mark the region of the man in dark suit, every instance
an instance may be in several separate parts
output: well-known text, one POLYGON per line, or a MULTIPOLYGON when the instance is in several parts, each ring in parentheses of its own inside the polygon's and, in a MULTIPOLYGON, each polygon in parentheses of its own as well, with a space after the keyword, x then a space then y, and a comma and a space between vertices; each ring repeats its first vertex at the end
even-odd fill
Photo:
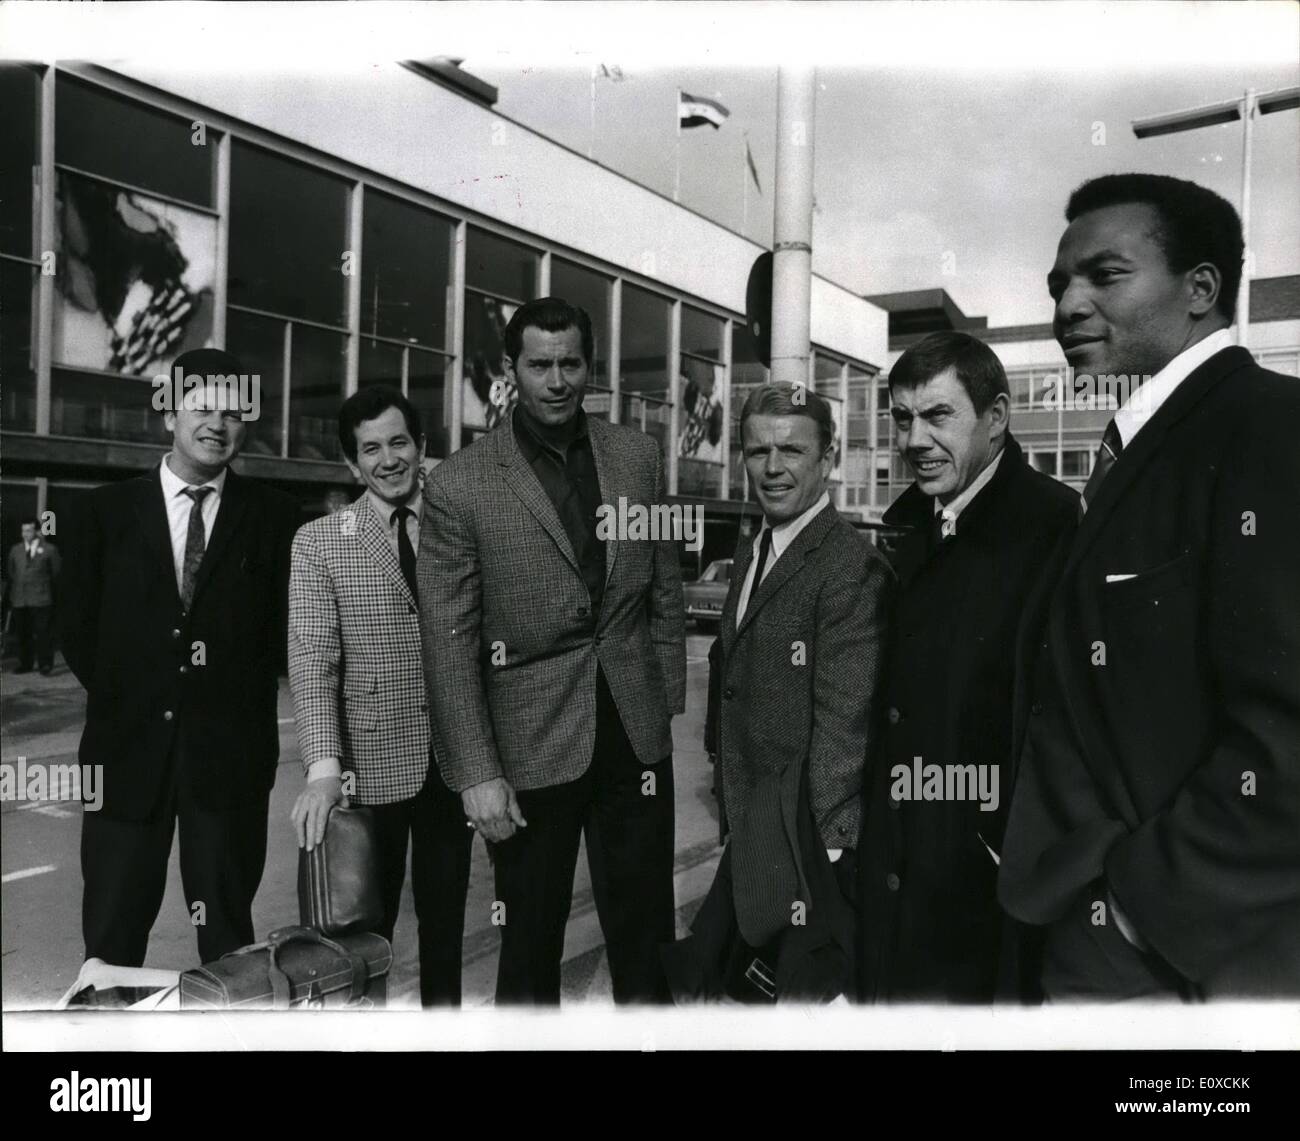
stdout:
POLYGON ((1009 429, 1009 393, 1004 369, 991 348, 964 332, 942 332, 929 335, 902 354, 889 375, 891 405, 899 451, 916 478, 884 515, 884 522, 902 530, 893 564, 900 578, 883 678, 883 746, 871 775, 862 856, 864 998, 868 1001, 912 1000, 986 1002, 994 998, 1004 926, 996 895, 997 859, 1011 790, 1012 708, 1017 627, 1027 596, 1062 536, 1075 525, 1078 495, 1030 467, 1009 429))
POLYGON ((21 526, 21 542, 13 546, 8 554, 6 590, 19 645, 19 663, 15 673, 29 673, 35 661, 42 676, 49 676, 53 667, 52 619, 55 600, 55 587, 61 568, 60 554, 55 545, 39 535, 36 520, 25 520, 21 526))
POLYGON ((861 837, 863 776, 873 741, 869 726, 883 658, 892 575, 883 557, 835 511, 826 489, 834 458, 833 421, 826 402, 810 391, 769 385, 751 391, 742 412, 740 428, 745 466, 765 518, 755 537, 739 549, 721 621, 719 674, 718 780, 729 836, 713 886, 692 927, 692 935, 666 954, 678 998, 822 1001, 852 995, 855 954, 855 852, 861 837))
POLYGON ((450 787, 461 795, 466 816, 491 845, 502 939, 496 994, 498 1003, 558 1003, 560 966, 579 843, 584 834, 616 1002, 648 1002, 667 998, 657 949, 674 935, 672 715, 685 707, 684 610, 674 535, 608 531, 609 511, 621 502, 647 511, 664 500, 662 459, 652 437, 584 414, 580 406, 595 350, 588 314, 554 297, 522 305, 506 327, 504 366, 520 400, 502 425, 436 467, 427 479, 418 576, 425 660, 440 771, 450 787))
POLYGON ((1199 185, 1161 176, 1128 173, 1097 178, 1074 191, 1048 287, 1055 304, 1055 334, 1075 370, 1119 385, 1119 408, 1107 429, 1083 498, 1085 510, 1048 606, 1046 631, 1032 676, 1030 725, 1002 853, 999 894, 1011 915, 1046 928, 1042 984, 1049 1000, 1300 994, 1300 591, 1300 534, 1294 524, 1300 466, 1293 430, 1300 417, 1300 385, 1262 368, 1229 335, 1241 274, 1243 246, 1239 219, 1230 204, 1199 185))
POLYGON ((397 388, 371 384, 345 400, 339 412, 339 439, 350 470, 366 490, 356 503, 302 526, 293 540, 289 606, 289 670, 306 785, 291 811, 300 844, 309 850, 322 841, 333 805, 369 805, 378 844, 384 915, 378 931, 391 940, 399 910, 409 847, 418 931, 421 1005, 456 1005, 460 1003, 463 926, 473 833, 467 828, 459 797, 448 789, 432 762, 429 705, 422 665, 416 569, 423 519, 420 475, 425 446, 418 412, 397 388))
POLYGON ((174 364, 182 376, 206 378, 188 391, 182 406, 163 413, 174 447, 152 472, 91 491, 80 519, 69 531, 63 634, 64 657, 89 694, 79 761, 102 767, 103 807, 83 814, 81 849, 85 954, 114 964, 139 966, 163 896, 173 834, 179 819, 181 873, 201 958, 206 962, 252 941, 251 905, 262 875, 266 846, 267 804, 278 755, 277 676, 284 669, 289 545, 299 512, 290 497, 229 470, 248 428, 223 385, 205 379, 241 374, 240 364, 224 351, 205 349, 184 353, 174 364))

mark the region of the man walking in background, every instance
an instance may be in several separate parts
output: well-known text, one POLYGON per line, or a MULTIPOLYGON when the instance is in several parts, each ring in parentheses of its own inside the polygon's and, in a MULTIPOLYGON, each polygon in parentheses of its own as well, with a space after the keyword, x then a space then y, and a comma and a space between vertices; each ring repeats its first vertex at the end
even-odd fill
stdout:
POLYGON ((36 519, 24 520, 21 526, 21 541, 10 549, 7 559, 6 589, 18 643, 19 663, 15 673, 28 673, 36 663, 42 676, 48 676, 53 670, 53 626, 56 584, 61 570, 60 554, 55 545, 39 535, 36 519))

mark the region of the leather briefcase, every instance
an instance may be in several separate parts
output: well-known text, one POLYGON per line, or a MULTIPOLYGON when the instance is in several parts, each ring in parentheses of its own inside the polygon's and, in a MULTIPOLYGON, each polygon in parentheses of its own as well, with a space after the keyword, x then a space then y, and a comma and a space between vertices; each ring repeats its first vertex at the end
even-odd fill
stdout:
POLYGON ((345 808, 336 806, 329 814, 323 842, 310 851, 299 848, 298 893, 301 925, 315 928, 328 936, 375 929, 382 923, 383 913, 377 850, 372 813, 363 806, 345 808))
POLYGON ((180 977, 180 1005, 182 1009, 286 1010, 292 1008, 338 1008, 369 1009, 383 1005, 386 995, 386 978, 392 962, 391 944, 381 936, 370 932, 345 935, 336 940, 304 926, 274 930, 264 942, 243 947, 203 966, 183 972, 180 977))

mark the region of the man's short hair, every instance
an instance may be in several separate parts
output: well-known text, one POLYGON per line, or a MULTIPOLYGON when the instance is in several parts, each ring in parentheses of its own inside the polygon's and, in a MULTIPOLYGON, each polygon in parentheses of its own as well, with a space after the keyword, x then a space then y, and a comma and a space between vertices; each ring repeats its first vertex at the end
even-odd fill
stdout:
POLYGON ((1223 280, 1216 305, 1221 314, 1231 319, 1234 313, 1242 275, 1244 248, 1241 221, 1234 207, 1217 193, 1190 181, 1145 172, 1105 175, 1083 183, 1070 195, 1065 214, 1068 223, 1081 215, 1107 206, 1139 203, 1153 207, 1161 221, 1153 237, 1162 250, 1171 272, 1182 273, 1205 261, 1216 266, 1223 280))
POLYGON ((929 334, 905 351, 891 369, 888 382, 891 393, 895 388, 915 389, 952 367, 971 401, 977 414, 982 415, 992 404, 999 394, 1009 393, 1008 381, 1002 364, 991 348, 975 337, 963 332, 942 331, 929 334))
POLYGON ((570 328, 577 328, 580 334, 582 354, 589 369, 594 362, 594 335, 590 317, 584 309, 557 297, 546 297, 524 303, 511 317, 504 331, 504 350, 511 363, 516 366, 522 347, 524 330, 529 327, 538 328, 545 332, 557 333, 570 328))
POLYGON ((834 440, 834 423, 829 403, 810 389, 799 386, 765 384, 753 388, 746 399, 742 409, 739 428, 742 449, 744 445, 744 432, 746 421, 754 415, 780 416, 803 416, 811 418, 816 423, 822 454, 831 446, 834 440))
POLYGON ((39 525, 38 520, 34 517, 23 517, 20 522, 20 528, 29 525, 39 530, 39 525))
POLYGON ((396 387, 385 384, 372 384, 360 389, 344 401, 338 413, 338 431, 340 443, 347 458, 352 462, 356 462, 358 453, 356 431, 360 424, 377 418, 390 408, 396 407, 402 412, 408 432, 417 446, 423 438, 422 428, 419 413, 408 399, 396 387))

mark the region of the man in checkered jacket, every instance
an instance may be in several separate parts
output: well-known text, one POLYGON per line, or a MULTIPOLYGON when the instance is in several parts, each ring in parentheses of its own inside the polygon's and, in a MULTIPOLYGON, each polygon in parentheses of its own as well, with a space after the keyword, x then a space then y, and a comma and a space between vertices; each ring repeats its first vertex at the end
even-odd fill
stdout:
POLYGON ((381 384, 362 389, 342 404, 338 432, 350 470, 367 490, 353 505, 302 526, 293 543, 289 608, 289 672, 307 784, 291 811, 300 843, 309 850, 323 840, 331 807, 351 802, 370 806, 377 826, 384 906, 382 934, 391 939, 399 908, 409 835, 412 853, 412 885, 419 928, 420 986, 422 1005, 460 1004, 463 924, 472 839, 457 796, 446 787, 431 759, 431 731, 421 654, 416 569, 422 523, 420 476, 425 444, 417 411, 397 389, 381 384))

